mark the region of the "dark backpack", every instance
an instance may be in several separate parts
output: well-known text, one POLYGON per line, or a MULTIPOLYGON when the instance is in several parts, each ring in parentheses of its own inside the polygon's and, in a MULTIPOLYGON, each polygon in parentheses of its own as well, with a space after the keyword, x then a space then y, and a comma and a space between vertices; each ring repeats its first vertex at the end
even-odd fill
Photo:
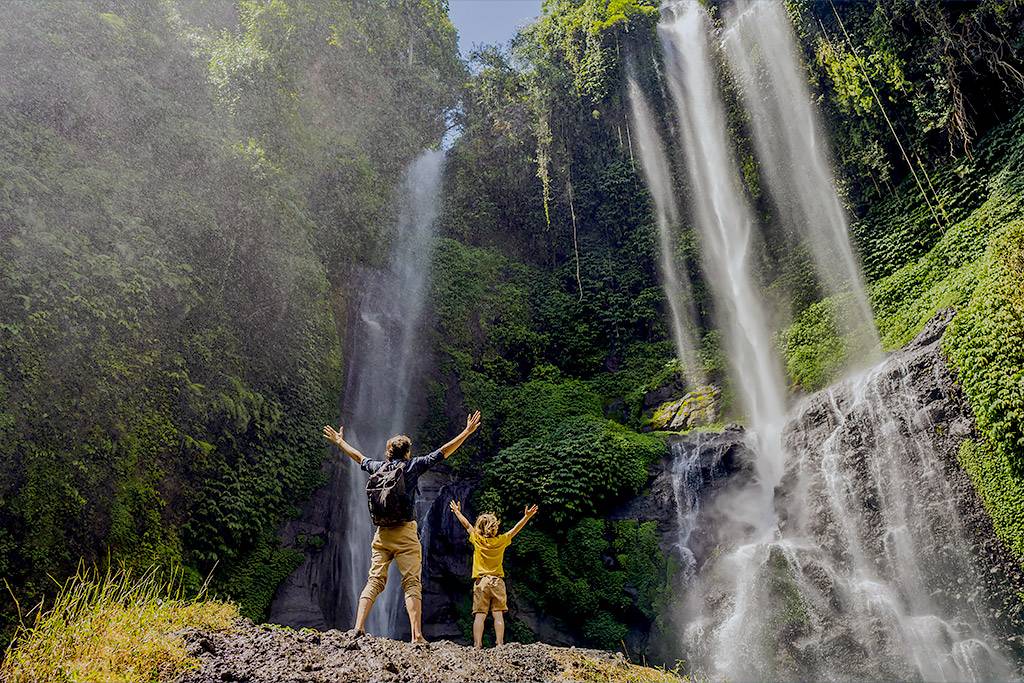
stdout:
POLYGON ((366 486, 369 512, 374 525, 381 527, 395 526, 412 520, 412 511, 410 507, 405 484, 405 461, 400 462, 388 462, 370 476, 366 486))

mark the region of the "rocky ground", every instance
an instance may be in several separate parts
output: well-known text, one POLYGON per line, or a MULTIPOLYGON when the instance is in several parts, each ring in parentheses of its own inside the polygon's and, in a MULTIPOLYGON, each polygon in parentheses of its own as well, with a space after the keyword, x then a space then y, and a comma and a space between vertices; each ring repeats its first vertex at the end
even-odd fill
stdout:
POLYGON ((178 679, 178 683, 244 682, 249 683, 321 683, 377 681, 438 683, 475 682, 511 683, 585 681, 677 683, 678 677, 665 672, 631 664, 619 653, 535 644, 528 645, 514 644, 479 651, 447 641, 435 642, 425 646, 370 636, 357 637, 335 630, 320 632, 306 629, 298 631, 273 625, 257 625, 242 619, 230 630, 222 632, 188 631, 184 636, 189 653, 200 661, 199 667, 178 679))

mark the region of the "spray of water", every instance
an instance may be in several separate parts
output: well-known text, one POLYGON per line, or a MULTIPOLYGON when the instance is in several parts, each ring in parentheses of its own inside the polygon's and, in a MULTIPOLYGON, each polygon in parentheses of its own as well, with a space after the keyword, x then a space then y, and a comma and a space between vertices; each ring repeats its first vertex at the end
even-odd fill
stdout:
POLYGON ((753 135, 762 170, 779 216, 790 224, 810 248, 819 278, 828 292, 844 303, 841 321, 845 332, 856 334, 868 349, 878 349, 880 345, 872 311, 867 298, 859 264, 850 245, 846 213, 837 194, 826 141, 806 83, 806 74, 799 59, 790 22, 781 3, 767 0, 731 7, 727 15, 723 42, 730 66, 740 85, 744 106, 750 116, 753 135))
POLYGON ((670 168, 656 124, 645 96, 636 81, 631 76, 628 80, 628 93, 631 106, 631 115, 644 174, 654 205, 659 234, 660 266, 663 288, 669 305, 670 321, 675 348, 689 386, 695 387, 707 384, 707 378, 698 359, 697 351, 698 347, 694 332, 697 318, 690 279, 685 268, 677 266, 674 232, 679 226, 679 212, 677 207, 670 168))

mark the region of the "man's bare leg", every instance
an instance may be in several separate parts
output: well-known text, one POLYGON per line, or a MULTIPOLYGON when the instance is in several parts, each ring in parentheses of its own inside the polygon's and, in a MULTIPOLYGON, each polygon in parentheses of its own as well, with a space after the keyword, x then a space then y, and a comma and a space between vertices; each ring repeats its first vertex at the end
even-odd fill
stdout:
POLYGON ((374 600, 369 598, 360 597, 358 605, 354 629, 361 633, 365 633, 365 624, 371 609, 374 603, 374 600))
POLYGON ((413 643, 420 642, 427 642, 423 636, 421 626, 422 610, 422 601, 420 598, 406 597, 405 603, 410 622, 411 640, 413 643))
POLYGON ((492 616, 494 620, 494 624, 496 639, 496 644, 499 646, 504 644, 505 627, 503 615, 505 613, 501 611, 492 611, 492 616))
POLYGON ((474 616, 473 632, 474 642, 474 646, 477 650, 482 648, 482 644, 486 613, 475 613, 474 616))

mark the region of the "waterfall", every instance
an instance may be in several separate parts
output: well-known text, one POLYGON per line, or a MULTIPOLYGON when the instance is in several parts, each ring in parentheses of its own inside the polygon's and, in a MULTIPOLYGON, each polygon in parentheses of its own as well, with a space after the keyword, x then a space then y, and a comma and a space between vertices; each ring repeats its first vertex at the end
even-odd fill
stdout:
POLYGON ((879 348, 880 344, 859 264, 850 245, 847 217, 836 190, 826 141, 806 83, 807 76, 798 57, 795 38, 782 2, 765 1, 746 4, 740 12, 735 6, 727 13, 724 43, 730 66, 739 83, 744 106, 750 117, 753 136, 763 175, 780 217, 792 226, 810 248, 819 278, 829 292, 845 303, 841 331, 859 336, 868 350, 879 348))
POLYGON ((727 133, 725 110, 720 96, 709 42, 710 22, 704 7, 692 0, 667 7, 658 28, 665 58, 670 93, 675 104, 689 184, 691 209, 700 234, 704 268, 720 318, 733 382, 749 422, 756 476, 745 486, 729 490, 728 504, 721 504, 714 524, 726 532, 716 565, 726 569, 712 577, 697 575, 688 587, 690 619, 685 632, 687 639, 710 649, 717 670, 736 671, 738 663, 750 656, 756 643, 749 643, 748 625, 757 617, 756 591, 759 570, 778 532, 774 504, 775 487, 781 481, 785 459, 781 441, 786 402, 780 359, 776 356, 766 313, 768 307, 756 281, 752 258, 756 240, 754 219, 745 197, 727 133), (729 597, 723 604, 720 594, 729 597))
POLYGON ((690 202, 700 235, 705 269, 724 328, 725 343, 735 384, 752 429, 759 441, 758 473, 761 485, 761 510, 754 510, 753 524, 770 526, 770 493, 782 473, 783 459, 779 439, 786 403, 780 359, 776 355, 766 315, 767 304, 758 287, 753 269, 752 254, 756 238, 754 221, 741 187, 738 169, 729 144, 725 115, 710 54, 708 16, 698 2, 684 2, 669 8, 658 28, 666 60, 670 92, 676 105, 690 187, 690 202))
POLYGON ((973 433, 971 412, 942 361, 940 341, 949 313, 932 322, 911 345, 870 369, 805 398, 789 414, 782 438, 789 459, 775 497, 780 529, 775 538, 761 543, 737 542, 735 526, 721 523, 745 486, 734 473, 727 481, 710 482, 707 472, 722 447, 693 434, 673 444, 672 475, 684 605, 676 615, 684 634, 684 657, 700 680, 885 680, 966 681, 1019 680, 1019 617, 1010 616, 1022 583, 1015 558, 985 550, 999 544, 971 482, 956 460, 959 444, 973 433))
MULTIPOLYGON (((709 490, 698 469, 701 453, 675 445, 673 471, 684 600, 678 614, 686 656, 698 677, 716 680, 1008 680, 1018 675, 1010 661, 1009 642, 989 601, 1002 589, 979 568, 964 507, 974 493, 952 454, 970 429, 967 416, 955 423, 956 390, 937 350, 942 328, 927 330, 909 350, 802 402, 788 415, 783 379, 751 257, 758 237, 730 145, 707 12, 697 0, 685 0, 664 8, 659 30, 688 179, 689 203, 701 237, 703 264, 723 330, 732 379, 748 419, 748 438, 755 476, 709 490), (965 487, 954 491, 950 482, 959 476, 965 487)), ((759 154, 780 212, 798 224, 829 290, 853 299, 849 324, 877 338, 810 101, 797 67, 782 10, 764 1, 733 17, 727 42, 751 112, 759 154), (763 66, 772 76, 755 82, 753 54, 783 63, 763 66)))
MULTIPOLYGON (((399 216, 388 268, 367 274, 360 282, 360 296, 348 328, 346 381, 341 410, 346 439, 368 457, 382 458, 385 441, 391 436, 412 430, 415 411, 412 405, 423 348, 419 342, 419 328, 426 299, 429 269, 439 204, 444 158, 442 150, 425 150, 405 171, 399 194, 399 216)), ((270 620, 287 625, 345 629, 351 625, 358 596, 364 584, 369 564, 370 542, 373 532, 364 495, 366 475, 344 456, 330 465, 330 483, 313 498, 304 519, 285 531, 286 540, 304 533, 325 535, 323 547, 310 555, 280 588, 271 609, 270 620)), ((396 567, 392 567, 386 590, 378 600, 367 624, 369 632, 388 636, 403 632, 404 606, 396 567)))
POLYGON ((952 681, 1010 680, 1016 676, 1005 656, 997 650, 998 631, 989 616, 985 580, 972 554, 972 532, 967 529, 959 506, 974 491, 954 489, 952 481, 966 478, 951 456, 957 441, 970 432, 970 421, 937 349, 944 324, 926 331, 913 346, 871 369, 812 396, 797 407, 786 429, 786 443, 791 455, 780 505, 786 531, 776 578, 790 583, 799 618, 792 620, 793 635, 803 640, 800 675, 811 678, 952 681))
POLYGON ((660 267, 663 287, 669 307, 671 330, 676 351, 690 388, 706 385, 707 379, 698 358, 694 331, 698 326, 690 279, 685 269, 676 266, 674 230, 679 227, 679 213, 675 198, 671 172, 657 127, 644 94, 631 76, 627 81, 633 126, 636 133, 643 172, 654 204, 659 237, 660 267))

